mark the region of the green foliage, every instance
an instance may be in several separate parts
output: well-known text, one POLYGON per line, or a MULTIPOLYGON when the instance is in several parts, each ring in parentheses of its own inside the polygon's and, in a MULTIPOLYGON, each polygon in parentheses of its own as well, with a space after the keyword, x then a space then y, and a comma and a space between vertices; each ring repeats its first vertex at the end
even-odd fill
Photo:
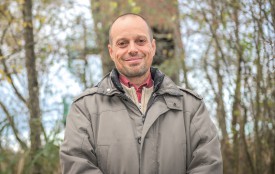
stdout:
POLYGON ((42 167, 43 165, 42 172, 44 174, 55 174, 60 173, 59 158, 59 147, 52 141, 44 145, 42 149, 36 154, 34 159, 32 162, 30 159, 29 151, 23 152, 16 152, 12 150, 8 149, 1 149, 0 158, 0 173, 3 174, 15 174, 13 173, 29 174, 31 169, 34 162, 35 161, 39 161, 42 167))
POLYGON ((115 1, 110 1, 110 4, 111 10, 115 10, 118 6, 118 3, 115 1))
POLYGON ((38 161, 41 166, 43 166, 41 173, 50 174, 61 173, 57 171, 60 171, 59 160, 59 147, 56 145, 55 145, 54 141, 49 141, 51 142, 46 143, 43 147, 35 156, 33 160, 30 160, 29 155, 28 156, 25 160, 26 160, 26 164, 22 173, 26 174, 30 173, 31 168, 32 169, 34 162, 38 161))
POLYGON ((136 5, 138 4, 133 0, 128 0, 128 5, 130 6, 132 14, 133 13, 139 14, 141 11, 141 7, 136 5))

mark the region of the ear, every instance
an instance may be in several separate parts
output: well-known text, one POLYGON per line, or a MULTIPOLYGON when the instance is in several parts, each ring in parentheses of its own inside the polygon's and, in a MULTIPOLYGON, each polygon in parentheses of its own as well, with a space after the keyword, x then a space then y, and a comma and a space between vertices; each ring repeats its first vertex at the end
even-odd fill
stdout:
POLYGON ((112 60, 114 60, 113 49, 111 45, 109 43, 108 46, 109 54, 112 60))
POLYGON ((152 43, 153 55, 155 55, 156 50, 156 46, 155 39, 153 39, 151 45, 152 43))

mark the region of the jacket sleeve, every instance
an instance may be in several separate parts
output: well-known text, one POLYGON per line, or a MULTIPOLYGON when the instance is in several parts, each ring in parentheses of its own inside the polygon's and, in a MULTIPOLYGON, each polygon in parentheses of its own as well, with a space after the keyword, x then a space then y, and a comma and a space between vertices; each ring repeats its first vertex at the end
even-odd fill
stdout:
POLYGON ((187 174, 222 174, 223 172, 221 151, 220 150, 220 145, 217 130, 215 126, 211 120, 208 112, 204 103, 201 101, 199 106, 194 115, 190 125, 191 150, 191 161, 187 169, 187 174))
POLYGON ((70 109, 70 111, 67 117, 66 123, 65 134, 64 140, 60 148, 60 153, 61 167, 62 173, 67 174, 74 174, 78 173, 85 174, 103 174, 97 166, 97 160, 96 155, 94 149, 94 142, 92 126, 88 116, 88 112, 83 108, 79 107, 76 103, 73 103, 70 109))

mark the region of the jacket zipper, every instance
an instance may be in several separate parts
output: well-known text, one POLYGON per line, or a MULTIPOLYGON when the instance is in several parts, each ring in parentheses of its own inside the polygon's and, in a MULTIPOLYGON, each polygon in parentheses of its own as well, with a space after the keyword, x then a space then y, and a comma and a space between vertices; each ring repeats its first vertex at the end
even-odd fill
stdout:
POLYGON ((127 95, 123 94, 119 94, 119 97, 123 100, 128 101, 137 108, 141 115, 146 118, 147 113, 150 107, 152 106, 153 102, 158 95, 157 93, 153 93, 150 98, 148 102, 146 110, 144 114, 143 114, 139 108, 127 95))
MULTIPOLYGON (((142 116, 142 120, 143 124, 144 124, 147 114, 147 113, 149 109, 153 104, 153 102, 156 98, 158 95, 157 93, 153 93, 150 97, 150 99, 149 99, 145 113, 143 114, 136 104, 127 96, 124 94, 119 94, 119 96, 122 100, 130 102, 133 106, 134 104, 134 107, 136 107, 142 116)), ((141 165, 141 155, 139 151, 139 162, 141 165)), ((140 170, 139 173, 141 172, 140 170)))
POLYGON ((140 113, 142 115, 143 115, 141 111, 138 107, 129 97, 124 94, 119 94, 119 96, 122 100, 130 102, 133 106, 134 104, 134 107, 136 107, 140 113))
POLYGON ((147 113, 148 111, 151 106, 153 105, 154 101, 158 95, 157 93, 153 93, 150 98, 148 102, 146 110, 144 116, 146 119, 147 113))

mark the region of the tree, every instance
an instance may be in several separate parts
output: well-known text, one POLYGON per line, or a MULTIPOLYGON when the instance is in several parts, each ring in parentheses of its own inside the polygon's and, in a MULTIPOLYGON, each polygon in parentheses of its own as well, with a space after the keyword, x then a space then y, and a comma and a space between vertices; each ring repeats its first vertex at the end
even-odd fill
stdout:
POLYGON ((25 44, 24 49, 25 47, 25 60, 27 72, 28 82, 28 86, 29 98, 27 102, 28 108, 30 112, 30 118, 29 122, 30 128, 30 139, 31 143, 30 154, 31 160, 34 164, 31 173, 37 174, 41 172, 41 164, 35 158, 36 154, 37 154, 41 147, 41 124, 42 126, 41 119, 41 112, 39 103, 39 86, 37 77, 36 62, 36 58, 34 50, 35 49, 35 45, 33 31, 33 23, 32 18, 33 20, 32 7, 32 0, 25 0, 23 3, 23 12, 24 38, 25 44))
MULTIPOLYGON (((224 163, 224 173, 241 174, 249 171, 249 173, 274 173, 274 159, 272 156, 275 151, 271 147, 274 143, 274 138, 269 137, 274 135, 272 128, 274 124, 274 109, 270 108, 270 104, 274 104, 274 79, 274 61, 270 61, 274 58, 274 43, 270 40, 274 40, 274 19, 272 11, 274 7, 272 1, 255 1, 247 2, 239 0, 233 1, 220 1, 222 2, 198 0, 193 3, 182 1, 182 11, 183 19, 186 23, 185 29, 187 34, 182 36, 185 41, 191 37, 200 38, 200 42, 192 42, 192 44, 200 47, 202 51, 196 50, 198 52, 195 57, 196 64, 189 72, 193 75, 197 70, 199 81, 205 85, 199 87, 204 88, 203 92, 214 96, 206 98, 210 104, 210 108, 216 108, 212 115, 216 115, 221 134, 221 140, 224 163)), ((191 51, 186 53, 187 57, 195 53, 191 51)))
MULTIPOLYGON (((32 6, 31 1, 10 1, 8 0, 0 3, 0 19, 1 23, 0 34, 0 94, 0 113, 0 136, 1 140, 0 145, 0 173, 58 173, 59 164, 57 143, 60 141, 55 135, 61 131, 61 125, 58 125, 58 119, 56 122, 52 116, 52 111, 63 105, 57 101, 49 107, 45 101, 59 94, 52 94, 52 79, 48 80, 49 72, 58 61, 65 60, 64 52, 66 43, 58 36, 68 28, 69 24, 73 25, 70 20, 64 20, 61 15, 61 8, 52 8, 59 7, 61 1, 55 1, 54 3, 50 1, 37 2, 32 6), (52 129, 47 128, 48 123, 42 122, 42 114, 44 119, 51 117, 52 129), (49 26, 52 30, 48 30, 49 26)), ((65 3, 66 10, 70 10, 71 6, 65 3)))

